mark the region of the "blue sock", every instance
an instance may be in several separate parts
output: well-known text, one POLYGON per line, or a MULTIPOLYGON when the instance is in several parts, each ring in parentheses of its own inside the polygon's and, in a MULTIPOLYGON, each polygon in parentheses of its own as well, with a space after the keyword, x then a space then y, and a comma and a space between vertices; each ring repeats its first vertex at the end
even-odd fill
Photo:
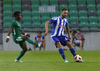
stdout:
POLYGON ((70 48, 70 50, 74 57, 75 55, 76 57, 76 53, 74 49, 75 48, 70 48))
POLYGON ((63 49, 61 48, 59 48, 59 52, 63 59, 65 59, 65 55, 63 49))

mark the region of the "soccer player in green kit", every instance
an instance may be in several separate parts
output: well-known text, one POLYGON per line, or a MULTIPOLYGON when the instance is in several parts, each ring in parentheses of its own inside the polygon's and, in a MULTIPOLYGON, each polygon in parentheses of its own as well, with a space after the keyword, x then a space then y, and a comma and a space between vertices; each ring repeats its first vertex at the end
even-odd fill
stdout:
POLYGON ((41 47, 42 44, 40 44, 42 43, 38 44, 30 39, 30 37, 29 39, 30 35, 24 32, 21 28, 21 24, 18 22, 20 21, 22 17, 21 16, 21 12, 17 11, 15 11, 14 14, 15 19, 12 20, 10 29, 9 29, 6 41, 7 43, 10 39, 10 35, 12 31, 12 33, 13 39, 16 44, 19 44, 22 49, 22 50, 19 55, 15 60, 15 62, 22 62, 20 59, 25 53, 27 50, 27 46, 25 41, 26 41, 31 44, 33 44, 39 47, 41 47), (23 35, 23 36, 22 37, 22 35, 23 35))

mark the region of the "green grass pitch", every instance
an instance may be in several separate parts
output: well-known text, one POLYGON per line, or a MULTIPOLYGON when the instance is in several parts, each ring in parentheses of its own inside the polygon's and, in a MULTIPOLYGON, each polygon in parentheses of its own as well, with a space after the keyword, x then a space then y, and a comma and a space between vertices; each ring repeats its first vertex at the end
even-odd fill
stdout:
POLYGON ((59 53, 57 52, 59 51, 28 51, 21 60, 24 62, 22 63, 16 63, 14 62, 15 58, 19 55, 20 51, 0 51, 0 71, 100 71, 100 51, 77 51, 76 50, 77 54, 81 55, 84 61, 83 63, 78 63, 74 62, 74 60, 72 54, 71 55, 70 51, 65 51, 66 58, 68 59, 69 63, 64 63, 64 62, 59 53))

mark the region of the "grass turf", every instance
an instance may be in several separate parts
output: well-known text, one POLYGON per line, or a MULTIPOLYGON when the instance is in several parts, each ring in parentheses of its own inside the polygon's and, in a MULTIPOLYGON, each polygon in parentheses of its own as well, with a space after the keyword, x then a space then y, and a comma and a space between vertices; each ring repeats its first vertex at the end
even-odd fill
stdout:
POLYGON ((69 63, 64 63, 64 62, 59 53, 57 52, 59 51, 28 51, 21 60, 24 62, 22 63, 15 63, 14 61, 18 55, 19 55, 20 51, 0 51, 0 71, 93 71, 97 70, 95 71, 100 71, 100 51, 76 51, 77 53, 78 54, 82 56, 84 61, 83 63, 78 63, 74 62, 72 54, 71 55, 70 51, 65 51, 66 58, 68 59, 69 63))

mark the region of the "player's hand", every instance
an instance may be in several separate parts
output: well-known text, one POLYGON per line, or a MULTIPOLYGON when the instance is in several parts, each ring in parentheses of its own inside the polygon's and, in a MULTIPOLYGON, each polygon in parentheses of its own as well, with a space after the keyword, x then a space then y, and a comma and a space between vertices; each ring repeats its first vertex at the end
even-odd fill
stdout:
POLYGON ((10 39, 8 37, 6 40, 6 43, 9 42, 10 39))
POLYGON ((39 40, 36 41, 41 42, 40 38, 39 40))
POLYGON ((30 37, 30 34, 25 35, 28 37, 30 37))
POLYGON ((49 33, 47 32, 45 32, 44 35, 45 36, 49 33))

